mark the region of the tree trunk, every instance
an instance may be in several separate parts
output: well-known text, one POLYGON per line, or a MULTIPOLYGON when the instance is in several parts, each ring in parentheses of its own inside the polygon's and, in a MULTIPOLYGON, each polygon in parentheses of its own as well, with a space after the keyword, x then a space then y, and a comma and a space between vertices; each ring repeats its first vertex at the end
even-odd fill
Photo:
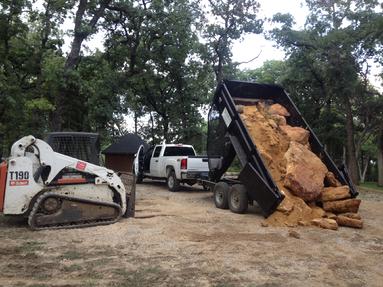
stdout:
POLYGON ((152 113, 153 112, 150 112, 150 116, 151 130, 150 128, 151 134, 152 142, 153 144, 155 143, 155 139, 154 124, 154 119, 152 113))
POLYGON ((218 60, 219 58, 218 63, 216 69, 216 79, 218 84, 222 82, 223 78, 223 71, 222 56, 220 55, 218 55, 218 60))
POLYGON ((106 8, 111 1, 112 0, 107 0, 101 1, 100 6, 95 12, 92 18, 88 23, 84 22, 85 20, 83 19, 87 6, 87 0, 80 0, 76 14, 75 18, 74 37, 73 41, 71 45, 71 50, 66 61, 65 66, 65 70, 71 70, 75 68, 78 64, 80 59, 80 53, 82 42, 89 36, 94 33, 98 21, 100 17, 102 17, 106 8))
POLYGON ((138 128, 138 119, 137 112, 134 112, 134 127, 135 133, 137 136, 138 128))
POLYGON ((346 147, 344 146, 343 145, 342 154, 342 164, 345 164, 346 166, 347 156, 346 147))
POLYGON ((360 178, 360 182, 363 183, 365 182, 365 180, 367 172, 369 165, 370 158, 371 157, 367 156, 365 162, 362 161, 364 165, 363 166, 363 170, 359 169, 361 170, 360 178))
POLYGON ((346 128, 347 138, 346 142, 347 148, 347 165, 350 175, 350 177, 353 182, 353 183, 357 185, 359 183, 358 166, 356 155, 355 145, 354 140, 354 131, 353 118, 350 100, 347 97, 345 105, 346 111, 346 128))
POLYGON ((163 117, 163 136, 165 141, 168 142, 169 140, 169 119, 165 117, 164 119, 163 117))
MULTIPOLYGON (((101 1, 100 6, 95 12, 89 23, 83 18, 86 11, 87 5, 88 0, 80 0, 78 6, 75 17, 74 24, 74 37, 71 45, 71 49, 66 60, 64 68, 64 82, 67 82, 70 72, 77 68, 78 63, 79 65, 80 57, 81 45, 86 38, 95 32, 95 28, 99 19, 104 13, 107 6, 112 0, 107 0, 101 1)), ((65 98, 71 96, 71 92, 69 92, 65 89, 61 89, 63 90, 55 96, 55 106, 56 108, 53 114, 52 123, 53 129, 57 131, 61 131, 63 126, 63 116, 65 112, 64 104, 65 102, 65 98)))
POLYGON ((377 154, 378 162, 378 184, 379 186, 383 186, 383 126, 380 130, 378 137, 378 156, 377 154))
POLYGON ((227 40, 227 36, 226 35, 222 35, 215 45, 214 49, 216 53, 218 63, 217 64, 214 68, 214 69, 216 76, 216 80, 219 85, 222 81, 224 77, 223 69, 225 60, 225 57, 224 52, 222 47, 224 47, 228 45, 227 40))

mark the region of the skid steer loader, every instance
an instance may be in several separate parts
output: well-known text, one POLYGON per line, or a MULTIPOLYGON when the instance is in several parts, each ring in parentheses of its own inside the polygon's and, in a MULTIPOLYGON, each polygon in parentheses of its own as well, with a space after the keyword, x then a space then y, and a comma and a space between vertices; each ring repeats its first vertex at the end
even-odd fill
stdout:
POLYGON ((12 145, 10 157, 0 165, 0 211, 5 215, 16 215, 28 217, 28 223, 32 229, 51 229, 81 227, 110 224, 119 220, 127 211, 127 198, 129 194, 119 176, 111 170, 55 152, 47 143, 32 136, 26 136, 16 142, 12 145))

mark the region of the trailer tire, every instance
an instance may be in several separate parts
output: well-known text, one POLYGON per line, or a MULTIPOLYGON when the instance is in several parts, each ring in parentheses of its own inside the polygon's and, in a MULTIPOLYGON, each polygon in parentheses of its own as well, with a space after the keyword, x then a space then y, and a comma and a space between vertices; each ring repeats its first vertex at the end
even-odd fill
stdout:
POLYGON ((170 191, 174 192, 179 190, 180 186, 180 181, 176 178, 176 174, 175 174, 174 170, 173 170, 169 172, 167 179, 167 184, 169 191, 170 191))
POLYGON ((213 191, 214 195, 214 202, 216 207, 222 209, 228 209, 229 207, 228 203, 229 189, 230 189, 229 185, 225 182, 218 182, 218 183, 214 185, 213 191))
POLYGON ((229 199, 228 201, 230 210, 234 213, 237 213, 241 214, 246 213, 246 212, 248 208, 248 198, 246 189, 244 185, 240 184, 236 184, 232 186, 229 192, 229 199))

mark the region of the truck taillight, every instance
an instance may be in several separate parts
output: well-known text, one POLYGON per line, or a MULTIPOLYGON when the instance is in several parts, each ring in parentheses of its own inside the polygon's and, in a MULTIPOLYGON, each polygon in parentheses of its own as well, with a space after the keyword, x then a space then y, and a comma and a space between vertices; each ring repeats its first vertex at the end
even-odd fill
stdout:
POLYGON ((186 170, 187 168, 187 158, 183 158, 185 159, 181 159, 181 169, 186 170))

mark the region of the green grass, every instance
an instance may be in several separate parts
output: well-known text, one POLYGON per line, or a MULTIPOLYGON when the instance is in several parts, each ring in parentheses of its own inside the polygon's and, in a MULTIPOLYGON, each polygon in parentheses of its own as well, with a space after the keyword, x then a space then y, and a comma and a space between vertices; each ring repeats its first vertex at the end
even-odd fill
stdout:
POLYGON ((44 246, 44 242, 34 241, 26 241, 21 247, 21 251, 24 252, 28 253, 36 251, 38 251, 42 250, 44 246))
POLYGON ((80 259, 83 257, 83 256, 84 255, 79 252, 75 250, 70 250, 63 253, 63 254, 58 257, 62 259, 67 259, 71 260, 80 259))
POLYGON ((64 266, 63 270, 66 272, 72 272, 79 271, 83 270, 82 266, 78 264, 74 264, 69 266, 64 266))
MULTIPOLYGON (((149 286, 153 286, 153 282, 157 282, 164 281, 168 276, 166 272, 157 266, 146 266, 148 267, 143 267, 136 270, 128 270, 121 268, 116 269, 113 273, 118 277, 120 277, 120 281, 116 282, 112 282, 109 286, 114 287, 136 287, 149 286)), ((169 284, 173 286, 175 284, 169 284)))
POLYGON ((378 186, 377 183, 378 182, 364 182, 366 183, 362 183, 361 182, 360 187, 374 190, 379 191, 383 191, 383 187, 382 186, 378 186))

